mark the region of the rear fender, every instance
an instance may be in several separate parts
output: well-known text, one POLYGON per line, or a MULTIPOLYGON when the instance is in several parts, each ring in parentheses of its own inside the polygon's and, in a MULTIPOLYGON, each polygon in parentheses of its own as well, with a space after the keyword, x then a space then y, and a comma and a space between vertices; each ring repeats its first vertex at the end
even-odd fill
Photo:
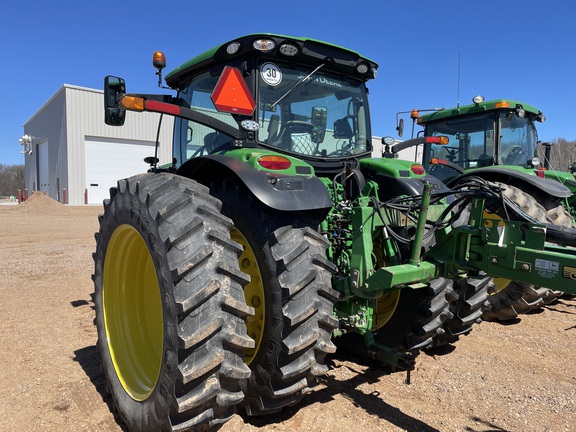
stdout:
POLYGON ((380 201, 387 201, 400 196, 420 196, 423 192, 425 183, 431 184, 432 188, 432 194, 444 193, 449 191, 448 187, 434 176, 426 175, 416 178, 399 178, 380 173, 375 176, 374 180, 378 185, 379 197, 380 201))
POLYGON ((574 193, 576 193, 576 180, 573 173, 561 172, 552 170, 544 171, 545 176, 550 179, 556 181, 560 182, 566 186, 574 193))
POLYGON ((322 181, 314 175, 284 175, 271 171, 259 170, 239 159, 219 154, 215 154, 192 159, 183 164, 176 172, 176 174, 195 179, 208 187, 212 182, 234 177, 244 184, 261 203, 273 209, 283 211, 298 211, 319 210, 326 215, 332 206, 330 195, 322 181))
POLYGON ((566 198, 572 195, 570 189, 558 181, 553 180, 546 178, 542 178, 535 175, 512 169, 501 167, 487 167, 474 169, 453 179, 448 182, 448 186, 450 187, 469 177, 479 177, 489 181, 496 181, 500 182, 521 188, 526 191, 535 189, 547 195, 559 198, 566 198))

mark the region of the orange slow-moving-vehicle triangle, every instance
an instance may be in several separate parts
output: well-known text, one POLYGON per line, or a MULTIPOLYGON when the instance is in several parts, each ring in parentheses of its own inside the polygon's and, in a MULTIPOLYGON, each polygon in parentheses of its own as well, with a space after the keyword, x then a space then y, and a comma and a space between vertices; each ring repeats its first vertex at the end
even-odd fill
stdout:
POLYGON ((223 71, 211 95, 211 98, 215 106, 218 111, 247 115, 251 115, 254 111, 255 107, 255 103, 243 77, 239 69, 230 66, 226 66, 223 71))

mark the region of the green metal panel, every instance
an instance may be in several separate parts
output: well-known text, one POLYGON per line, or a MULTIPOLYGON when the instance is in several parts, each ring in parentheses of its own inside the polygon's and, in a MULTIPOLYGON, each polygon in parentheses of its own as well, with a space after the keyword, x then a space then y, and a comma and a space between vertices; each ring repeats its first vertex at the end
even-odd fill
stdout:
POLYGON ((238 149, 224 151, 216 154, 224 154, 230 157, 241 160, 256 169, 263 171, 267 171, 278 174, 285 175, 305 175, 310 176, 314 175, 314 168, 310 165, 300 159, 276 152, 260 148, 240 148, 238 149), (282 170, 274 169, 276 170, 268 169, 258 164, 258 159, 264 156, 279 156, 292 162, 289 168, 282 170))
POLYGON ((415 164, 414 162, 393 158, 369 158, 365 159, 361 159, 360 162, 362 169, 372 169, 380 173, 382 173, 395 178, 422 178, 424 175, 418 175, 412 172, 410 168, 415 164))
POLYGON ((438 111, 423 115, 418 118, 418 124, 423 125, 431 121, 442 120, 448 118, 455 118, 468 115, 491 111, 506 110, 515 109, 517 104, 522 105, 523 109, 528 112, 537 115, 540 111, 533 106, 519 101, 508 99, 498 99, 496 100, 486 101, 476 105, 472 104, 438 111), (497 107, 496 105, 503 102, 509 102, 509 107, 497 107))

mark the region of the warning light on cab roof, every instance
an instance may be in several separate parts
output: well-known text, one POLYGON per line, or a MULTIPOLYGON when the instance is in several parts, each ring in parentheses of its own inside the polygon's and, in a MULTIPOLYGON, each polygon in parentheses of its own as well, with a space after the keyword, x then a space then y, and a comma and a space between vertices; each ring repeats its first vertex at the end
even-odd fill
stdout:
POLYGON ((160 51, 156 51, 153 55, 153 66, 157 69, 162 69, 166 67, 166 59, 164 53, 160 51))
POLYGON ((501 102, 496 102, 495 105, 496 108, 509 108, 510 106, 510 102, 506 101, 499 101, 501 102))

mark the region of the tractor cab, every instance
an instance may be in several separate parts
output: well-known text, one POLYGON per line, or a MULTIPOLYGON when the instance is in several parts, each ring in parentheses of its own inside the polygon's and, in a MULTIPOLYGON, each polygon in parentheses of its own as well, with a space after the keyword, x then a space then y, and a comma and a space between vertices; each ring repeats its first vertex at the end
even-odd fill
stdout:
MULTIPOLYGON (((257 148, 287 155, 304 161, 321 171, 340 170, 342 160, 370 157, 372 149, 366 82, 375 77, 377 64, 353 51, 311 39, 287 37, 267 34, 245 36, 219 46, 195 57, 165 76, 166 85, 178 92, 176 98, 165 97, 162 102, 169 102, 166 113, 176 116, 174 131, 173 154, 176 168, 193 159, 230 151, 237 148, 257 148)), ((109 106, 110 118, 118 114, 117 107, 109 106)), ((154 62, 160 76, 164 62, 154 62)), ((118 88, 125 91, 123 82, 118 88)), ((157 96, 144 95, 144 99, 157 96)))
POLYGON ((304 160, 313 165, 321 165, 331 160, 367 156, 371 153, 371 135, 365 82, 375 75, 376 64, 337 47, 328 47, 307 39, 289 39, 263 35, 242 38, 217 48, 208 65, 205 60, 193 61, 166 77, 166 81, 175 88, 187 106, 196 111, 202 112, 239 130, 240 136, 233 136, 215 127, 199 123, 192 119, 178 118, 175 125, 174 154, 178 164, 196 157, 238 147, 253 146, 287 154, 304 160), (243 99, 251 109, 239 113, 237 106, 243 99), (227 75, 223 72, 225 65, 236 64, 237 69, 227 75))
POLYGON ((540 161, 536 159, 538 138, 535 122, 545 120, 543 114, 533 107, 515 101, 499 100, 484 102, 482 97, 476 97, 473 104, 453 109, 439 111, 419 117, 417 122, 425 128, 424 132, 425 136, 447 136, 449 140, 448 145, 425 145, 423 161, 425 168, 445 181, 470 169, 504 165, 510 168, 529 171, 538 168, 540 161))

